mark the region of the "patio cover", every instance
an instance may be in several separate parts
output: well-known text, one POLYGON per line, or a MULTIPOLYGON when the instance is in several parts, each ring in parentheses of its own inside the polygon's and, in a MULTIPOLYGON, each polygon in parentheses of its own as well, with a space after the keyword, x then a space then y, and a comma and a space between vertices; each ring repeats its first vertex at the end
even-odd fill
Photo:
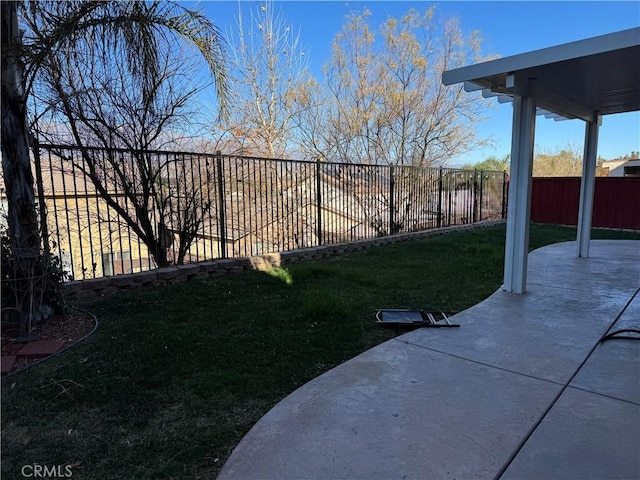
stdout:
POLYGON ((536 114, 558 119, 580 119, 586 122, 585 141, 577 236, 577 257, 588 257, 597 153, 598 133, 602 115, 621 113, 640 110, 640 27, 446 71, 442 78, 444 85, 463 83, 466 91, 482 90, 485 97, 496 96, 502 102, 507 100, 513 103, 513 119, 509 197, 503 290, 515 293, 525 293, 526 287, 532 169, 536 114))

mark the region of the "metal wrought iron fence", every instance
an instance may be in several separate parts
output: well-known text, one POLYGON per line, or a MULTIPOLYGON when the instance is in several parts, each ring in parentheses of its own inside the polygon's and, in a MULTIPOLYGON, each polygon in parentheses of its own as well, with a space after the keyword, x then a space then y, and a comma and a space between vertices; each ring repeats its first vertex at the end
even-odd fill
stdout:
POLYGON ((196 153, 71 147, 60 145, 39 145, 35 163, 43 231, 48 237, 52 250, 61 257, 70 279, 82 279, 136 272, 167 266, 222 258, 251 256, 321 245, 365 239, 505 217, 505 174, 501 172, 401 166, 384 166, 284 160, 196 153))

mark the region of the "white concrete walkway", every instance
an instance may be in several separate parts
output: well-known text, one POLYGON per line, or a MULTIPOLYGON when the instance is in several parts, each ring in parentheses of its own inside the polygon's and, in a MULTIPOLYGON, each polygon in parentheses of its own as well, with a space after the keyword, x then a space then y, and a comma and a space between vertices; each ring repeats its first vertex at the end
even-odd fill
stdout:
POLYGON ((460 329, 419 329, 377 346, 306 384, 279 403, 258 422, 236 448, 219 475, 218 480, 367 479, 577 479, 640 479, 640 341, 617 339, 599 342, 605 333, 640 325, 640 241, 592 241, 590 259, 575 259, 576 242, 557 244, 537 250, 529 256, 528 294, 516 295, 498 291, 483 302, 453 317, 460 329))

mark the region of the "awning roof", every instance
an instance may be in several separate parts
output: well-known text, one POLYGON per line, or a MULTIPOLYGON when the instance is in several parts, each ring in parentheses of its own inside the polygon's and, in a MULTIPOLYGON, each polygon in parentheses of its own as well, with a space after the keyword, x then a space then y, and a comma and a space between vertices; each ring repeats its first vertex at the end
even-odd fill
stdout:
POLYGON ((640 110, 640 27, 605 35, 459 68, 444 72, 442 79, 445 85, 465 82, 465 91, 482 90, 484 96, 500 96, 499 101, 507 101, 506 97, 514 94, 514 87, 517 83, 516 78, 527 80, 535 79, 533 92, 539 112, 552 117, 577 118, 593 122, 595 112, 604 115, 640 110))

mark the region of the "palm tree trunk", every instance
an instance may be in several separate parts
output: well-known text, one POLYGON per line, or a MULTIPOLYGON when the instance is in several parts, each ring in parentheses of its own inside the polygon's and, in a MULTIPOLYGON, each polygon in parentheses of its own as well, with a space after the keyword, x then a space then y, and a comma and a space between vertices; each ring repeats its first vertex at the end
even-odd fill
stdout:
POLYGON ((21 314, 21 324, 24 333, 28 337, 39 318, 41 310, 41 298, 36 298, 35 277, 38 273, 38 265, 40 253, 40 237, 29 151, 29 140, 27 124, 24 67, 20 58, 21 37, 17 19, 17 2, 1 1, 1 45, 2 49, 1 70, 1 131, 2 137, 1 144, 3 176, 7 200, 7 210, 10 244, 14 259, 13 272, 5 272, 13 277, 17 306, 21 314))
POLYGON ((18 54, 21 41, 17 18, 17 2, 1 2, 2 18, 2 56, 1 85, 2 93, 1 102, 2 128, 2 165, 8 205, 8 226, 14 252, 21 257, 38 257, 40 240, 35 201, 34 187, 29 152, 29 145, 26 112, 26 100, 24 84, 24 67, 18 54))

